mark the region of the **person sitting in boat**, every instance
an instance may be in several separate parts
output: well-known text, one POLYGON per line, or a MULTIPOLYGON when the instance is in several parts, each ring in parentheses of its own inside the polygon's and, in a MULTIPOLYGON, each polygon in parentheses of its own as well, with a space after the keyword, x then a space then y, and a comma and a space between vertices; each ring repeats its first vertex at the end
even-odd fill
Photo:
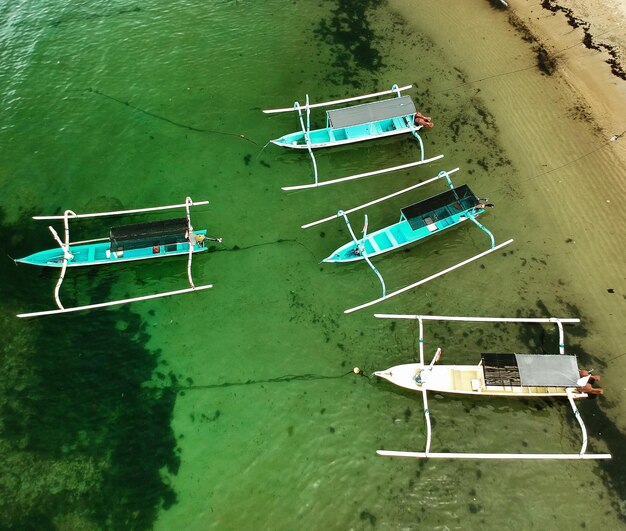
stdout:
POLYGON ((206 238, 204 234, 196 234, 195 236, 196 244, 203 248, 204 242, 206 238))
POLYGON ((597 387, 593 387, 593 383, 600 380, 600 375, 592 375, 590 371, 584 370, 580 370, 579 373, 580 378, 577 383, 576 391, 595 395, 600 394, 604 394, 604 389, 597 387))
POLYGON ((360 256, 361 254, 360 248, 357 245, 353 250, 353 254, 357 256, 360 256))
POLYGON ((604 389, 602 388, 597 387, 593 387, 592 384, 588 383, 587 384, 581 387, 576 387, 576 391, 579 392, 593 395, 604 394, 604 389))
POLYGON ((425 116, 419 112, 416 112, 414 121, 416 125, 421 126, 427 128, 431 128, 435 125, 432 122, 432 118, 430 117, 425 116))
POLYGON ((583 369, 579 371, 579 374, 580 378, 584 378, 589 377, 588 380, 589 383, 599 382, 601 380, 601 376, 599 375, 592 374, 592 371, 588 371, 588 370, 583 369))

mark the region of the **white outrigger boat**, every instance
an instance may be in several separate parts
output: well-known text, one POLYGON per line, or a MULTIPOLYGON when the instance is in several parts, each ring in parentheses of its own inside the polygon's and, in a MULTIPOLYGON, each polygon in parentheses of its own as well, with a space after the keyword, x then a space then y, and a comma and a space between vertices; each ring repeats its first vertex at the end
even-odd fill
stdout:
POLYGON ((364 260, 376 275, 381 283, 382 297, 344 311, 350 313, 376 304, 412 289, 496 251, 511 243, 512 238, 496 246, 493 234, 475 219, 485 211, 486 199, 480 200, 466 184, 455 188, 450 178, 451 174, 459 170, 459 167, 449 171, 442 171, 436 176, 394 193, 347 210, 340 210, 334 215, 303 225, 302 228, 309 228, 334 219, 343 218, 351 235, 352 240, 338 248, 327 257, 323 262, 346 263, 364 260), (467 220, 472 222, 489 236, 490 248, 474 256, 423 279, 388 294, 384 278, 371 261, 371 257, 377 256, 417 242, 445 231, 467 220), (450 189, 433 197, 425 199, 401 209, 400 220, 396 223, 368 234, 368 219, 366 214, 362 238, 357 238, 348 219, 348 214, 421 187, 440 179, 445 179, 450 189))
POLYGON ((422 393, 427 431, 426 447, 424 452, 378 450, 377 455, 415 458, 476 459, 610 459, 610 454, 587 454, 587 431, 574 400, 585 398, 590 394, 601 394, 602 390, 592 384, 600 378, 587 371, 579 371, 575 356, 565 354, 563 324, 581 322, 577 318, 508 318, 375 314, 377 318, 418 320, 419 326, 419 362, 400 365, 373 373, 378 377, 385 379, 398 386, 422 393), (582 445, 579 453, 555 453, 541 454, 519 453, 472 453, 430 452, 432 430, 427 396, 428 392, 459 394, 471 396, 488 396, 533 398, 554 397, 567 398, 581 429, 582 435, 582 445), (442 353, 439 347, 429 365, 424 360, 424 321, 453 321, 509 323, 554 323, 559 329, 559 354, 548 355, 532 354, 482 354, 481 361, 476 365, 435 365, 442 353))
POLYGON ((205 244, 207 240, 221 242, 221 238, 208 238, 205 230, 193 230, 190 218, 190 207, 208 204, 208 201, 193 202, 189 196, 183 204, 129 210, 95 213, 78 214, 67 209, 62 216, 33 216, 37 220, 64 220, 64 241, 60 238, 56 230, 48 226, 59 247, 38 252, 14 262, 40 266, 60 268, 60 275, 54 293, 57 309, 52 310, 19 314, 18 317, 32 317, 80 311, 163 297, 211 288, 212 285, 195 286, 191 274, 192 254, 208 250, 205 244), (61 303, 59 293, 67 268, 111 264, 167 257, 165 256, 188 255, 187 271, 190 288, 126 299, 66 308, 61 303), (74 242, 70 242, 69 219, 82 219, 160 211, 184 208, 187 216, 180 218, 134 224, 111 228, 108 237, 74 242))
POLYGON ((402 167, 409 167, 424 164, 440 159, 441 155, 425 160, 423 142, 417 131, 423 128, 429 128, 433 126, 431 119, 418 112, 411 97, 402 95, 402 91, 410 89, 412 85, 399 87, 395 83, 390 90, 332 101, 311 104, 307 93, 304 108, 297 100, 292 107, 264 110, 265 114, 273 114, 294 111, 298 112, 301 129, 270 141, 279 146, 294 149, 307 149, 312 161, 314 173, 314 183, 310 184, 283 187, 282 190, 298 190, 328 185, 392 171, 402 168, 396 167, 320 182, 318 178, 317 163, 312 149, 335 147, 375 139, 410 133, 417 139, 420 147, 420 160, 402 167), (319 107, 327 107, 360 100, 376 98, 394 93, 396 97, 326 111, 326 127, 312 130, 310 122, 310 110, 319 107), (306 115, 306 126, 303 116, 303 107, 306 115))

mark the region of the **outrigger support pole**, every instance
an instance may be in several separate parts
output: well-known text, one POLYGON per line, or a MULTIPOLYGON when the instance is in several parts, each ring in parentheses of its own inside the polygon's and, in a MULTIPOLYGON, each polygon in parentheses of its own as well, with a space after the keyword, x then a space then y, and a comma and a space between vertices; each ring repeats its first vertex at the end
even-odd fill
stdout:
POLYGON ((66 210, 63 217, 64 223, 64 232, 65 242, 61 241, 60 237, 53 227, 49 225, 49 229, 53 237, 60 246, 63 251, 63 263, 60 274, 59 279, 56 284, 54 294, 56 303, 59 309, 63 310, 64 308, 60 300, 60 290, 67 268, 68 261, 74 257, 69 250, 70 239, 69 238, 69 216, 77 216, 72 210, 66 210))
MULTIPOLYGON (((392 89, 360 96, 346 98, 330 101, 311 104, 309 108, 316 108, 340 104, 365 99, 373 98, 393 93, 397 93, 411 89, 414 85, 409 85, 401 87, 394 86, 392 89)), ((291 107, 276 109, 270 109, 261 111, 266 114, 272 114, 292 111, 296 110, 293 106, 291 107)))
POLYGON ((425 458, 448 459, 475 459, 498 460, 581 460, 612 459, 611 454, 578 454, 574 453, 570 454, 544 454, 504 453, 455 453, 451 452, 439 453, 412 452, 402 451, 376 450, 377 455, 396 457, 403 457, 423 459, 425 458))
MULTIPOLYGON (((78 219, 112 216, 158 211, 175 209, 185 207, 186 203, 182 204, 170 205, 165 206, 136 209, 113 211, 96 213, 78 214, 74 214, 72 211, 71 217, 78 219)), ((57 220, 64 219, 65 216, 53 215, 55 216, 33 216, 32 219, 39 220, 57 220)), ((202 201, 195 201, 191 203, 191 206, 209 205, 209 201, 204 200, 202 201)))
POLYGON ((196 288, 193 282, 191 269, 192 263, 192 258, 195 245, 195 237, 190 217, 190 206, 194 203, 190 197, 186 197, 185 205, 187 222, 187 235, 189 244, 189 248, 187 270, 188 278, 191 288, 196 288))
POLYGON ((551 321, 556 323, 557 326, 559 331, 559 353, 561 354, 565 354, 564 333, 564 331, 561 320, 557 318, 551 318, 551 321))
POLYGON ((468 211, 467 213, 468 217, 469 220, 473 222, 476 226, 486 233, 490 238, 491 242, 491 248, 492 250, 495 246, 495 239, 493 235, 488 229, 475 219, 475 217, 473 213, 468 211))
MULTIPOLYGON (((422 386, 422 396, 423 400, 425 421, 426 423, 427 434, 425 452, 428 455, 430 448, 432 436, 432 429, 430 416, 427 397, 427 390, 422 386)), ((419 348, 420 364, 423 368, 425 364, 424 357, 424 332, 423 321, 420 316, 418 319, 419 329, 419 348)))
POLYGON ((287 191, 299 190, 325 186, 358 179, 404 169, 432 162, 441 159, 445 155, 441 154, 431 158, 418 161, 397 166, 348 176, 326 181, 302 185, 285 186, 280 189, 287 191))
POLYGON ((365 247, 365 242, 367 231, 368 219, 366 214, 365 217, 365 222, 363 232, 363 237, 360 242, 357 240, 347 216, 344 212, 340 210, 336 217, 343 216, 349 231, 355 244, 361 255, 380 280, 382 287, 382 297, 386 297, 386 288, 384 280, 378 269, 373 264, 367 255, 365 247))
POLYGON ((420 160, 424 162, 424 158, 425 152, 423 142, 419 134, 418 133, 419 128, 417 129, 412 129, 412 133, 414 137, 418 140, 420 149, 420 160))
POLYGON ((209 289, 213 287, 210 283, 207 285, 196 286, 193 288, 186 288, 167 292, 163 292, 150 295, 118 300, 75 307, 28 313, 18 314, 17 317, 22 318, 36 317, 66 313, 71 313, 80 311, 107 307, 125 304, 138 301, 160 298, 209 289))
POLYGON ((586 428, 579 411, 574 401, 573 392, 574 394, 574 388, 569 388, 566 390, 568 399, 572 408, 574 415, 580 426, 582 434, 582 444, 580 452, 581 457, 586 452, 587 444, 587 433, 586 428))
POLYGON ((492 248, 482 252, 439 272, 432 275, 421 280, 390 293, 385 297, 373 300, 358 306, 344 310, 344 313, 348 314, 371 306, 405 292, 417 287, 443 275, 479 259, 508 245, 514 241, 510 239, 492 248))
MULTIPOLYGON (((450 173, 453 173, 459 170, 458 166, 457 168, 453 169, 448 172, 439 172, 437 176, 418 183, 409 187, 380 198, 371 201, 353 208, 346 210, 345 215, 362 209, 400 195, 426 185, 438 180, 450 173)), ((335 219, 341 216, 343 214, 338 213, 333 215, 301 226, 304 229, 335 219)), ((391 171, 395 169, 399 169, 400 167, 392 168, 385 171, 391 171)))
POLYGON ((309 96, 307 93, 305 107, 307 115, 307 125, 305 126, 302 114, 302 110, 300 105, 297 101, 294 103, 294 107, 298 112, 300 122, 304 136, 304 139, 313 164, 315 187, 318 183, 318 173, 316 161, 312 148, 309 136, 310 126, 310 107, 309 96))

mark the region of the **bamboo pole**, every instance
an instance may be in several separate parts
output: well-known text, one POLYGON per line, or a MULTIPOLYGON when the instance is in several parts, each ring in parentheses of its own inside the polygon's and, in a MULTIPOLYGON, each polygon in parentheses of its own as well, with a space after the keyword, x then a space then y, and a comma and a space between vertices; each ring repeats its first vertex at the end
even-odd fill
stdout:
POLYGON ((85 310, 108 307, 111 306, 124 304, 137 301, 154 299, 208 289, 213 287, 211 284, 207 285, 197 286, 193 288, 188 288, 167 292, 160 293, 144 296, 113 301, 69 308, 19 314, 16 317, 23 318, 34 317, 59 314, 64 313, 70 313, 85 310))
MULTIPOLYGON (((145 212, 158 211, 186 207, 188 203, 182 203, 182 204, 136 209, 105 212, 98 213, 76 214, 72 213, 71 218, 90 218, 104 216, 111 216, 145 212)), ((64 219, 65 216, 33 216, 33 219, 38 220, 53 220, 64 219)), ((196 202, 192 202, 189 206, 197 206, 209 204, 209 201, 200 201, 196 202)))
MULTIPOLYGON (((389 90, 379 92, 365 95, 347 98, 312 104, 308 107, 312 108, 316 108, 344 103, 381 96, 393 93, 398 93, 409 89, 413 87, 413 85, 408 85, 406 86, 393 88, 389 90)), ((261 111, 266 114, 272 114, 292 111, 296 110, 293 106, 288 108, 270 109, 261 111)))
POLYGON ((376 453, 382 456, 403 457, 416 458, 463 459, 520 460, 582 460, 605 459, 612 459, 611 454, 554 454, 496 453, 436 453, 397 451, 378 450, 376 453))
MULTIPOLYGON (((405 193, 435 181, 446 176, 444 174, 452 174, 460 169, 456 168, 447 172, 442 171, 436 176, 421 182, 417 184, 399 191, 347 210, 343 211, 346 215, 359 210, 405 193)), ((316 221, 301 226, 301 228, 308 228, 337 218, 343 216, 338 211, 338 213, 316 221)))
POLYGON ((465 260, 435 274, 425 278, 415 283, 388 294, 384 297, 379 298, 368 302, 356 307, 345 310, 344 313, 348 314, 376 304, 417 287, 445 274, 483 257, 502 248, 507 245, 513 242, 513 238, 506 241, 490 249, 465 260))
MULTIPOLYGON (((423 320, 442 321, 454 321, 477 322, 497 322, 520 323, 552 323, 557 318, 512 318, 490 317, 447 316, 427 315, 390 314, 377 313, 373 315, 378 318, 397 319, 423 320)), ((575 318, 558 318, 558 321, 568 324, 579 323, 581 319, 575 318)))
POLYGON ((303 185, 285 186, 280 189, 287 191, 315 188, 358 179, 404 169, 428 163, 441 159, 444 155, 442 154, 431 158, 398 166, 349 176, 321 182, 303 185))

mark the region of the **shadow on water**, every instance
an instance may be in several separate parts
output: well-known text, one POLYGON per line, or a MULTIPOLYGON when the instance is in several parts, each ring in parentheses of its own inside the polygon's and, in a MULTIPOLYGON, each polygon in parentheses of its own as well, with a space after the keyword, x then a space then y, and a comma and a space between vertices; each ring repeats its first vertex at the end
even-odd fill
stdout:
MULTIPOLYGON (((0 528, 40 529, 65 528, 87 529, 100 528, 146 529, 152 527, 160 507, 167 508, 176 502, 176 494, 161 476, 161 469, 176 474, 180 463, 174 435, 170 426, 176 395, 172 388, 156 389, 143 385, 152 378, 159 356, 145 347, 149 338, 141 319, 127 308, 23 321, 15 317, 16 310, 51 297, 50 293, 40 293, 42 287, 32 268, 15 266, 5 255, 8 250, 19 255, 50 246, 49 236, 37 228, 37 234, 27 214, 14 224, 4 223, 4 214, 0 211, 0 241, 3 245, 0 272, 3 278, 13 280, 0 284, 2 333, 0 367, 3 376, 0 388, 0 528)), ((101 301, 108 296, 110 287, 106 282, 95 285, 90 295, 101 301)))

